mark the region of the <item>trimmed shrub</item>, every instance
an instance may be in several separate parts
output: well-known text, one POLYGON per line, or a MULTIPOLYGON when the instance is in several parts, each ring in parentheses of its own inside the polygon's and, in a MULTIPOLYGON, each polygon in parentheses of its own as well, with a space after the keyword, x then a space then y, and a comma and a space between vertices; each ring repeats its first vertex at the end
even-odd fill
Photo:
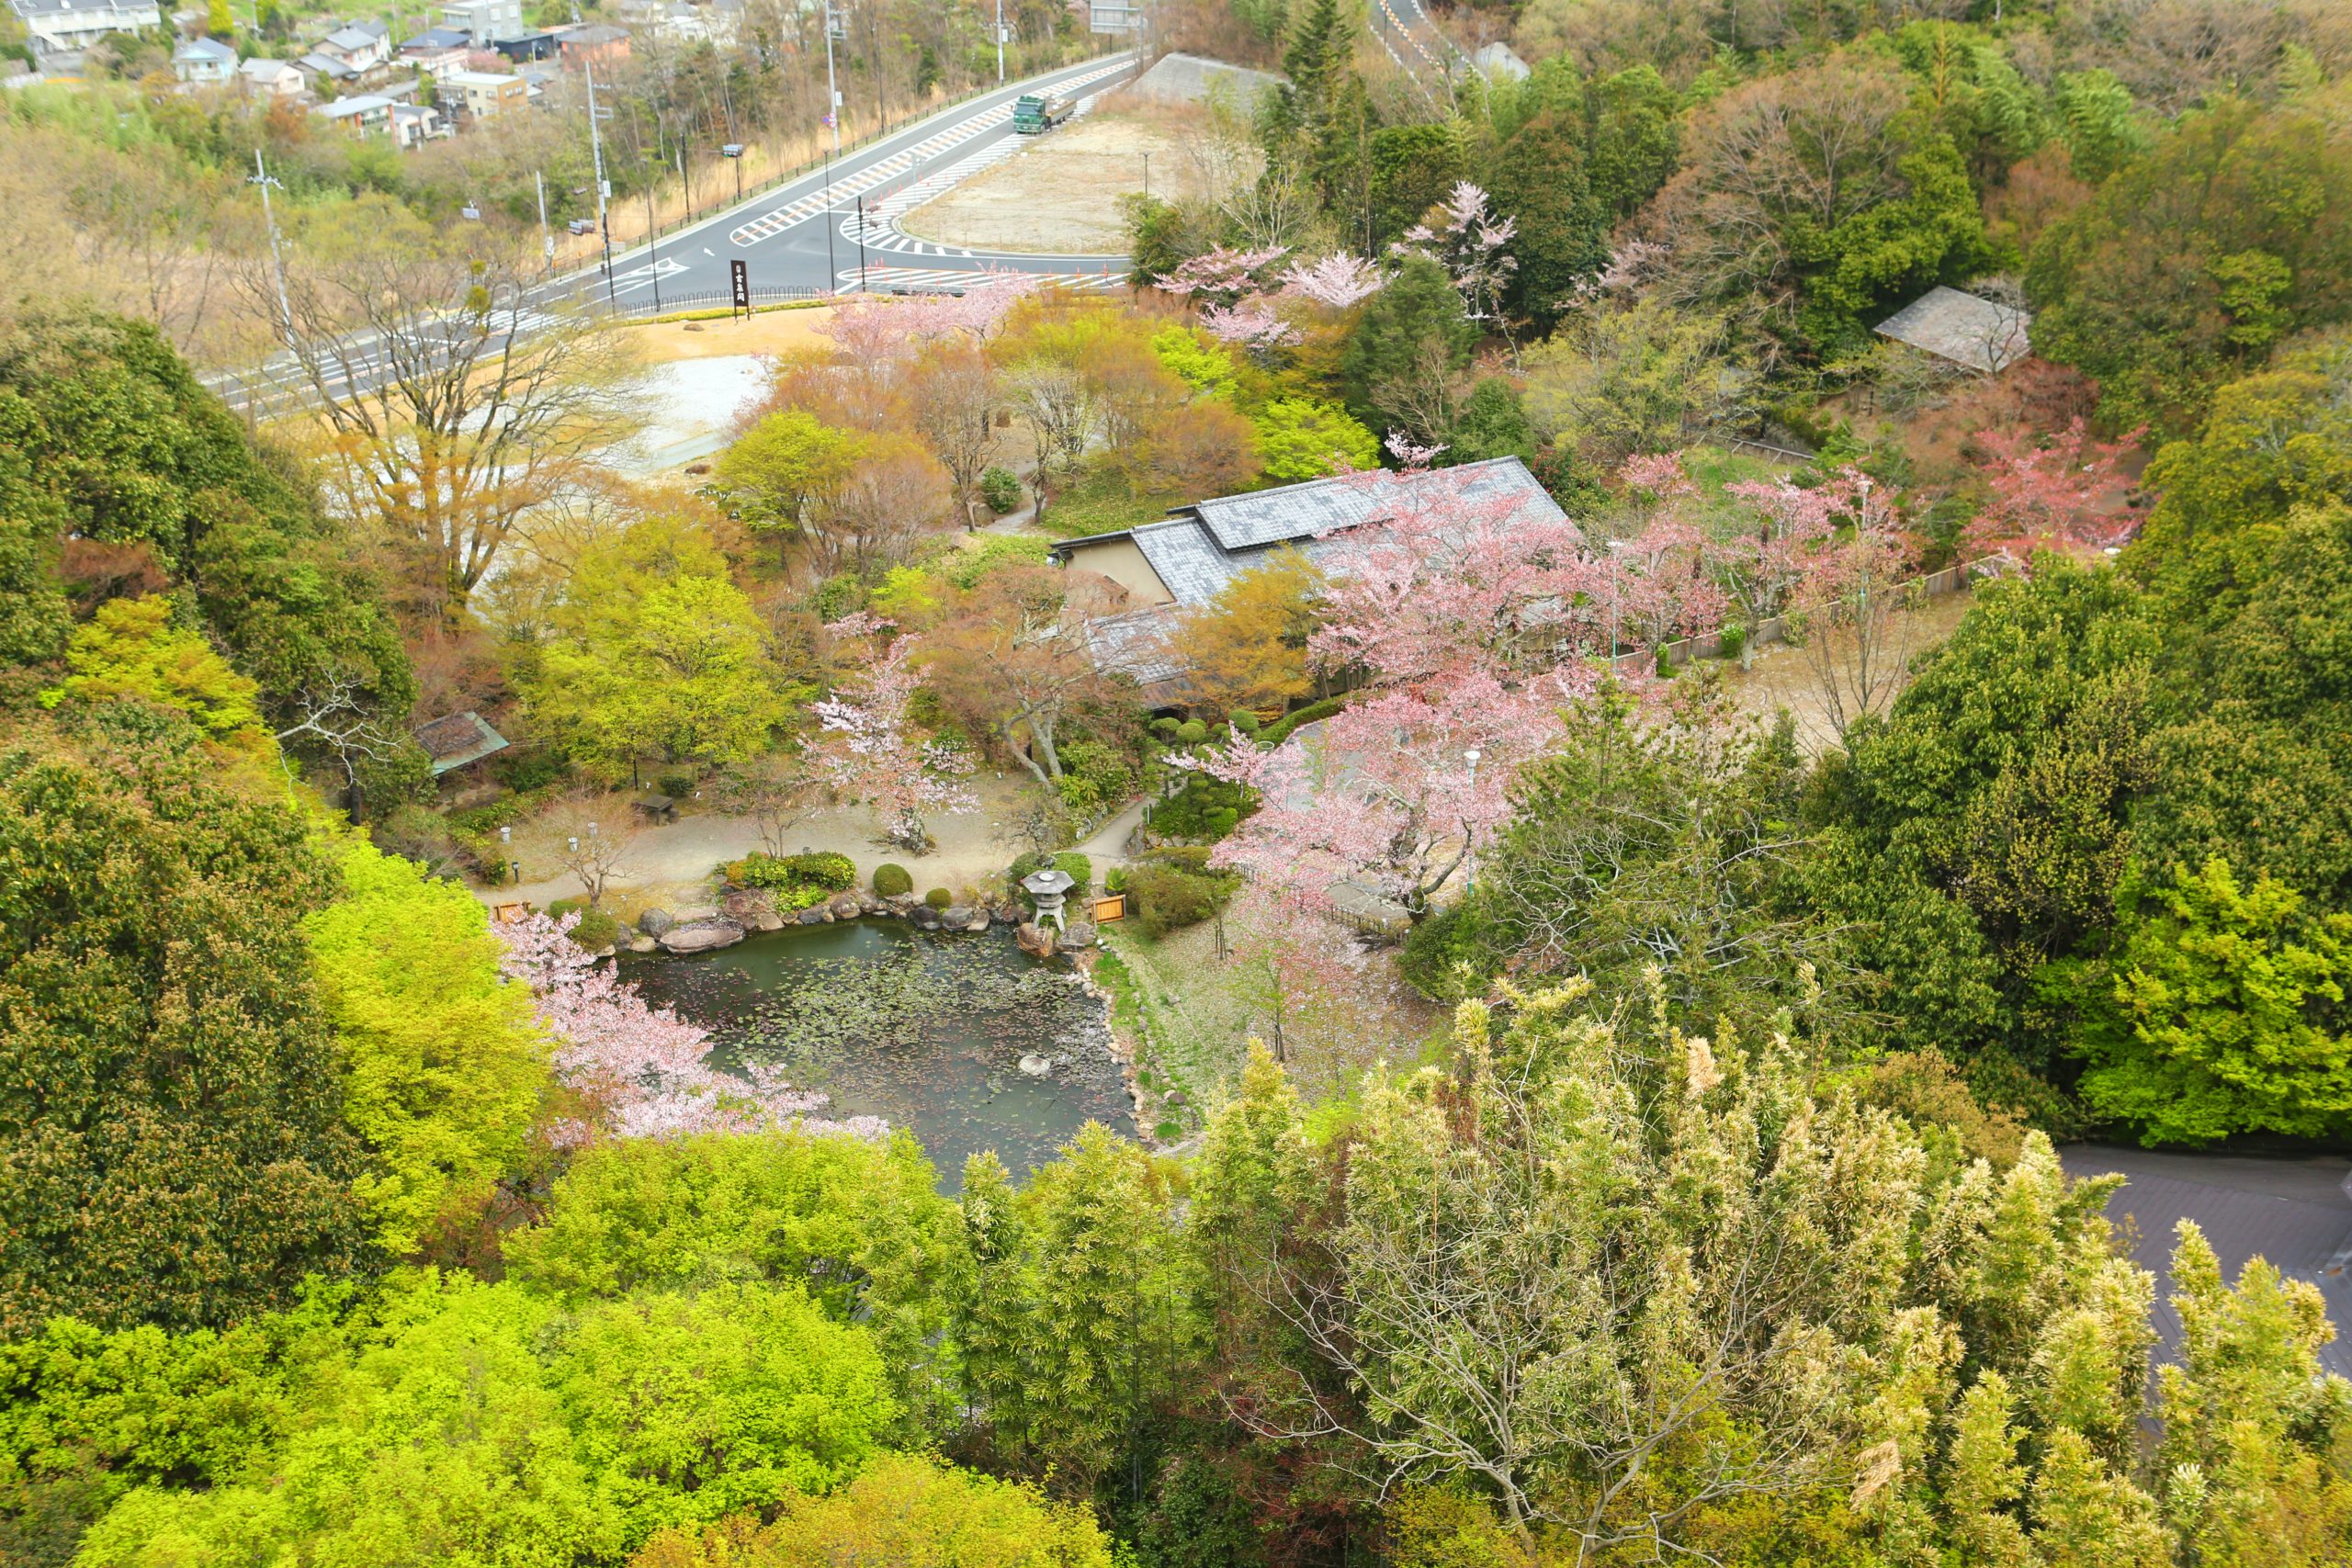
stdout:
POLYGON ((1329 717, 1337 714, 1344 705, 1344 699, 1335 697, 1322 699, 1294 711, 1261 730, 1257 738, 1261 745, 1270 748, 1284 741, 1301 726, 1329 717))
POLYGON ((1072 878, 1073 886, 1069 891, 1070 897, 1084 897, 1092 888, 1091 863, 1088 856, 1075 851, 1066 851, 1052 855, 1052 864, 1072 878))
POLYGON ((1261 721, 1256 714, 1248 710, 1238 710, 1228 715, 1228 722, 1235 730, 1245 736, 1256 736, 1261 728, 1261 721))
POLYGON ((1488 969, 1488 931, 1482 911, 1473 903, 1462 903, 1430 916, 1410 930, 1399 952, 1399 972, 1404 980, 1424 995, 1440 1001, 1455 1001, 1483 990, 1488 969))
POLYGON ((620 935, 620 924, 615 917, 600 908, 590 907, 578 898, 551 901, 547 911, 550 917, 560 919, 566 914, 577 913, 580 920, 569 934, 571 941, 587 952, 598 952, 616 944, 620 935))
POLYGON ((1136 867, 1128 880, 1128 889, 1136 919, 1146 933, 1155 938, 1206 919, 1219 909, 1228 891, 1223 879, 1164 863, 1148 863, 1136 867))
POLYGON ((660 793, 678 801, 692 797, 699 783, 699 775, 690 772, 667 772, 657 776, 656 787, 660 793))
POLYGON ((1178 728, 1177 739, 1180 743, 1185 745, 1196 745, 1207 740, 1208 731, 1205 723, 1198 719, 1191 719, 1183 722, 1178 728))
POLYGON ((891 863, 885 863, 876 867, 872 876, 872 887, 877 897, 901 897, 913 891, 913 881, 911 875, 904 867, 891 863))
POLYGON ((978 482, 981 499, 993 511, 1001 516, 1018 509, 1022 503, 1023 494, 1020 480, 1014 473, 1001 466, 991 466, 981 474, 978 482))
POLYGON ((927 891, 924 897, 924 902, 931 909, 943 911, 951 906, 954 901, 952 894, 944 887, 935 887, 927 891))
POLYGON ((854 863, 847 856, 827 852, 780 857, 755 851, 742 859, 726 863, 721 872, 729 882, 737 886, 778 890, 812 888, 830 893, 854 886, 856 877, 854 863))

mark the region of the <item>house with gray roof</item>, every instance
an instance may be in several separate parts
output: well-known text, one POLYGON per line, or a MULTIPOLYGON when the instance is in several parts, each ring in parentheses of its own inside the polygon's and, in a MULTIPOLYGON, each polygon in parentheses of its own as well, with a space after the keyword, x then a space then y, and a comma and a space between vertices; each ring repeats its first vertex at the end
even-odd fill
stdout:
POLYGON ((172 62, 173 73, 179 82, 194 85, 209 85, 225 84, 235 74, 239 56, 234 49, 214 39, 206 37, 184 39, 175 47, 172 62))
POLYGON ((115 0, 10 0, 10 8, 24 25, 36 55, 77 52, 112 33, 135 32, 161 26, 163 18, 159 6, 115 0))
POLYGON ((1362 531, 1425 506, 1441 504, 1496 513, 1508 523, 1556 524, 1566 515, 1520 458, 1511 457, 1404 475, 1375 469, 1193 502, 1172 510, 1165 520, 1129 529, 1062 541, 1052 547, 1053 557, 1071 570, 1099 573, 1125 591, 1131 609, 1089 622, 1089 636, 1100 665, 1129 673, 1147 690, 1168 695, 1180 684, 1183 668, 1169 649, 1165 632, 1177 611, 1214 601, 1227 583, 1287 547, 1327 568, 1362 531))

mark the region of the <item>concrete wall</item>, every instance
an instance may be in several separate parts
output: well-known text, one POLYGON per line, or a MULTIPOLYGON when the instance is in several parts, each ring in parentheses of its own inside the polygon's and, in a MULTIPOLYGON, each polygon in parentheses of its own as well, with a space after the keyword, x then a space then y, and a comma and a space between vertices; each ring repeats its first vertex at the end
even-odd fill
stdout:
POLYGON ((1132 539, 1124 537, 1078 547, 1068 553, 1067 567, 1097 572, 1125 587, 1134 595, 1136 607, 1163 605, 1175 602, 1172 594, 1132 539))
POLYGON ((1125 91, 1141 101, 1167 104, 1201 102, 1207 98, 1212 84, 1222 82, 1234 109, 1245 111, 1253 107, 1261 92, 1283 80, 1274 74, 1182 53, 1166 54, 1125 91))

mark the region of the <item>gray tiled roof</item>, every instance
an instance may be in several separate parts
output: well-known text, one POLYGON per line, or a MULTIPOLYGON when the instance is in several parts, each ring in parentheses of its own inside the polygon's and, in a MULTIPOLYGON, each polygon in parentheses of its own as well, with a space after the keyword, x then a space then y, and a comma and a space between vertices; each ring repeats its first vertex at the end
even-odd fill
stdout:
POLYGON ((1088 621, 1086 629, 1089 644, 1098 667, 1129 673, 1140 685, 1148 686, 1182 676, 1188 667, 1172 653, 1169 636, 1174 614, 1170 606, 1154 606, 1088 621))
POLYGON ((1998 372, 2030 352, 2029 337, 2031 315, 2020 309, 1939 285, 1877 325, 1874 332, 1984 373, 1998 372))
POLYGON ((1519 458, 1505 457, 1410 476, 1378 471, 1326 479, 1198 502, 1168 520, 1131 530, 1129 536, 1178 604, 1198 604, 1213 599, 1229 579, 1255 565, 1271 550, 1287 544, 1315 560, 1339 548, 1335 536, 1397 515, 1407 506, 1436 497, 1473 504, 1508 504, 1513 521, 1559 521, 1565 514, 1519 458))
POLYGON ((2318 1353, 2325 1370, 2352 1376, 2352 1281, 2345 1271, 2352 1260, 2352 1199, 2344 1186, 2350 1168, 2341 1157, 2274 1159, 2215 1154, 2190 1154, 2078 1144, 2060 1150, 2066 1173, 2077 1179, 2106 1172, 2123 1173, 2129 1181, 2107 1204, 2107 1216, 2120 1224, 2128 1215, 2138 1220, 2132 1259, 2156 1275, 2158 1297, 2153 1315, 2165 1359, 2177 1358, 2184 1330, 2170 1300, 2169 1261, 2178 1219, 2197 1221, 2231 1282, 2252 1256, 2263 1256, 2288 1275, 2319 1286, 2338 1337, 2318 1353))

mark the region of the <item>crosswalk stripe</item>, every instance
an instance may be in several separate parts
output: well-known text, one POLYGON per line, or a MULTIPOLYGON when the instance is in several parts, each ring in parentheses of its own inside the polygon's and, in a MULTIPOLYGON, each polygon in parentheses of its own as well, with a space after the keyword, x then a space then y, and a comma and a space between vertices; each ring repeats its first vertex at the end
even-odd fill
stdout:
MULTIPOLYGON (((739 226, 729 233, 729 242, 739 246, 752 245, 862 195, 928 160, 1011 119, 1013 107, 1004 104, 949 126, 910 149, 904 149, 853 175, 845 175, 816 192, 739 226)), ((1064 93, 1128 69, 1131 62, 1122 61, 1087 73, 1062 85, 1064 93)), ((1016 141, 998 144, 1010 149, 1019 146, 1016 141)))

